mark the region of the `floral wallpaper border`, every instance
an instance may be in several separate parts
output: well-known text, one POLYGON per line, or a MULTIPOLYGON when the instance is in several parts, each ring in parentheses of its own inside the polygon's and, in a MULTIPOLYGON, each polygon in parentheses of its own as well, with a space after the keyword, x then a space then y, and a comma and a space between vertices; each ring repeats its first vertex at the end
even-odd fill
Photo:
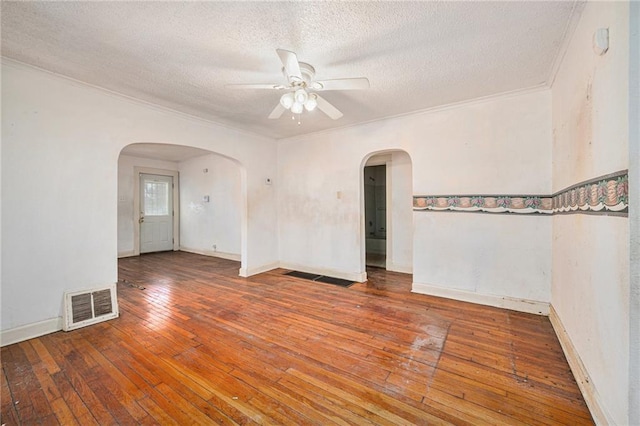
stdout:
POLYGON ((454 195, 432 196, 413 196, 413 210, 418 211, 450 211, 492 213, 536 214, 544 214, 548 215, 557 214, 585 213, 627 216, 629 191, 628 186, 628 170, 618 172, 589 180, 569 187, 552 195, 454 195))

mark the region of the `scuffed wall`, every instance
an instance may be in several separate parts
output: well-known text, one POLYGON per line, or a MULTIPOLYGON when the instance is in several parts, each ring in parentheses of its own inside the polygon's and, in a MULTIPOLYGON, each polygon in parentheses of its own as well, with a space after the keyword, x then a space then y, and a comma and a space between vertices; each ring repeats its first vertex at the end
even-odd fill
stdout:
POLYGON ((239 260, 241 251, 241 220, 242 214, 241 175, 239 166, 230 160, 215 154, 211 154, 190 159, 179 163, 180 179, 180 236, 180 244, 181 250, 239 260))
MULTIPOLYGON (((351 277, 364 273, 364 258, 361 254, 364 230, 361 226, 362 162, 369 154, 393 150, 406 151, 412 166, 412 193, 437 195, 474 193, 551 194, 551 116, 549 91, 542 90, 462 105, 437 111, 420 113, 317 134, 278 141, 279 221, 280 258, 284 264, 301 265, 351 277)), ((544 303, 549 301, 551 268, 551 218, 537 215, 527 217, 446 212, 413 211, 412 264, 415 291, 427 286, 462 291, 472 295, 520 298, 544 303)))
MULTIPOLYGON (((551 302, 585 368, 589 383, 584 389, 593 389, 586 398, 599 404, 606 422, 628 425, 629 355, 629 223, 626 215, 610 215, 606 210, 589 214, 553 215, 553 254, 551 302)), ((629 4, 625 2, 588 2, 584 9, 552 87, 553 159, 553 191, 559 190, 609 173, 624 172, 629 167, 628 156, 628 16, 629 4), (596 54, 592 47, 593 34, 599 28, 609 28, 610 50, 602 56, 596 54)), ((604 197, 608 188, 602 188, 604 197)))
POLYGON ((276 175, 276 149, 275 140, 218 126, 212 123, 133 101, 48 73, 2 59, 2 292, 1 331, 19 328, 29 336, 29 327, 35 324, 46 325, 39 328, 54 332, 59 326, 64 292, 100 286, 117 281, 118 229, 118 157, 123 147, 136 142, 161 143, 193 146, 233 158, 243 166, 241 193, 245 194, 242 236, 242 270, 245 275, 277 264, 277 212, 275 190, 264 185, 264 178, 276 175))

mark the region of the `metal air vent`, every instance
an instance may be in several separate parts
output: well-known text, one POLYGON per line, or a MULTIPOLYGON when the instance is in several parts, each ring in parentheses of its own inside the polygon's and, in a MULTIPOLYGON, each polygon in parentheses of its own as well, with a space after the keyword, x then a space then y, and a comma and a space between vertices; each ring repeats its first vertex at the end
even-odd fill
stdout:
POLYGON ((115 318, 119 316, 117 300, 116 288, 115 284, 108 287, 82 291, 65 293, 65 316, 63 326, 63 330, 68 331, 104 321, 115 318))

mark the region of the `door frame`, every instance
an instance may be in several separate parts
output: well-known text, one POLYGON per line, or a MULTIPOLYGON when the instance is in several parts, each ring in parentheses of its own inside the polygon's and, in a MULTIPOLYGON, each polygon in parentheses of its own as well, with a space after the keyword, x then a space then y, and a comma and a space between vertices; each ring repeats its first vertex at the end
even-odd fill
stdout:
POLYGON ((134 256, 140 255, 140 225, 139 221, 140 207, 140 174, 151 174, 165 176, 169 176, 173 178, 173 215, 172 219, 173 231, 173 251, 179 250, 180 235, 179 234, 180 215, 179 204, 179 172, 177 171, 144 167, 134 166, 133 199, 133 230, 134 256))
MULTIPOLYGON (((392 152, 387 153, 383 152, 383 153, 372 155, 366 160, 361 172, 364 174, 364 168, 366 167, 385 166, 385 219, 385 228, 386 232, 385 243, 385 270, 387 270, 388 263, 388 259, 393 259, 393 243, 393 236, 392 221, 393 209, 391 189, 392 189, 391 175, 390 171, 392 163, 392 152)), ((366 265, 366 232, 365 234, 365 267, 366 265)), ((364 182, 362 190, 364 195, 364 182)), ((364 208, 363 211, 363 221, 364 219, 364 208)))
MULTIPOLYGON (((370 152, 364 156, 361 162, 359 172, 360 214, 360 263, 361 273, 364 278, 363 281, 366 280, 366 229, 365 224, 364 175, 364 166, 386 165, 386 180, 387 190, 386 194, 387 210, 387 236, 386 245, 387 249, 386 260, 386 269, 390 271, 413 274, 413 256, 411 262, 411 268, 400 268, 394 263, 393 243, 395 231, 392 225, 394 192, 392 185, 393 179, 390 171, 393 165, 393 153, 400 152, 407 154, 411 163, 411 174, 409 182, 411 187, 411 191, 413 191, 413 159, 407 150, 396 148, 370 152), (379 159, 370 159, 379 155, 379 159)), ((414 246, 415 233, 412 230, 411 244, 414 246)), ((412 228, 413 226, 413 217, 412 219, 412 228)))

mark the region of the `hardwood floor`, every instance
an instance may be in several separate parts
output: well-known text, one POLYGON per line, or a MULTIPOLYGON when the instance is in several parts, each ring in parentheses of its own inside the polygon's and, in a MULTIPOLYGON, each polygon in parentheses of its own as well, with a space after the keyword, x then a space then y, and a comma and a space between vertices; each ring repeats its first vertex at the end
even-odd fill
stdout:
POLYGON ((246 279, 237 277, 237 262, 178 252, 146 255, 119 260, 120 279, 128 281, 118 285, 121 318, 71 332, 60 332, 2 348, 2 424, 235 424, 257 423, 262 424, 592 424, 592 420, 569 369, 548 318, 410 293, 411 276, 371 268, 368 282, 346 288, 289 277, 280 269, 246 279))

